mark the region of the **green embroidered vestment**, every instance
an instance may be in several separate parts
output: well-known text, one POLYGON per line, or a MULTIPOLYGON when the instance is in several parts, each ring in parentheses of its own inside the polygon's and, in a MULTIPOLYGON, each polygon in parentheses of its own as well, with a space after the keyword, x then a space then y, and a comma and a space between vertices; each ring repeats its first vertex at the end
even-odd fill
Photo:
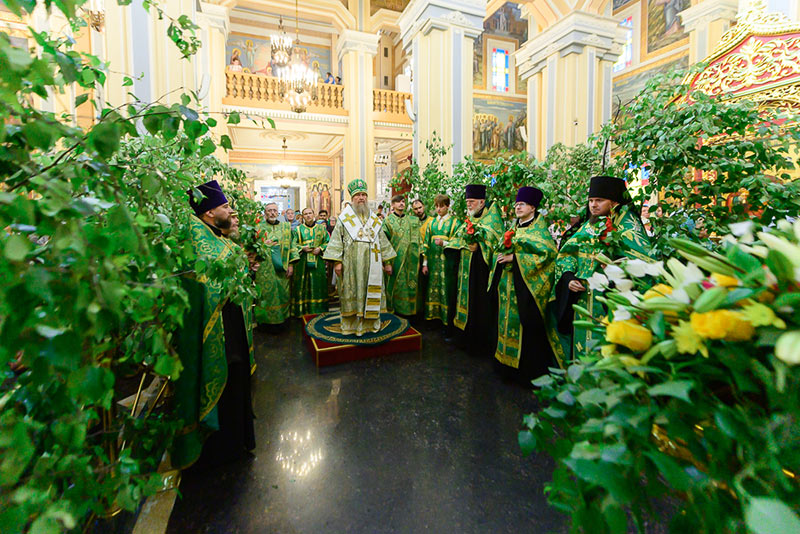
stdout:
MULTIPOLYGON (((473 254, 468 248, 471 239, 479 244, 482 257, 490 270, 494 264, 494 250, 501 241, 504 230, 504 225, 501 213, 496 203, 492 203, 485 206, 483 213, 480 217, 470 217, 475 231, 471 238, 467 233, 469 227, 466 223, 460 227, 455 239, 451 240, 446 247, 460 250, 457 285, 457 301, 454 325, 463 331, 467 325, 469 310, 469 285, 471 261, 473 254)), ((489 291, 486 286, 483 291, 489 291)))
MULTIPOLYGON (((501 247, 497 254, 512 253, 526 287, 532 296, 544 323, 546 316, 545 312, 553 284, 553 277, 558 248, 548 229, 544 216, 539 215, 529 226, 517 228, 512 239, 512 251, 510 252, 501 247)), ((521 357, 534 357, 534 355, 521 355, 523 330, 519 310, 512 263, 506 263, 500 271, 496 266, 492 271, 490 281, 500 272, 500 279, 498 285, 498 343, 494 358, 505 365, 515 368, 519 368, 521 357)), ((563 352, 557 336, 548 329, 548 339, 540 341, 550 343, 559 365, 563 359, 563 352)))
MULTIPOLYGON (((199 458, 205 438, 220 427, 216 407, 227 381, 227 367, 222 310, 229 296, 222 294, 222 284, 202 276, 192 275, 182 279, 190 302, 181 328, 175 334, 175 345, 184 368, 175 384, 175 412, 182 421, 184 426, 174 440, 171 456, 173 466, 179 468, 189 466, 199 458)), ((217 236, 205 223, 193 216, 190 222, 192 245, 198 260, 203 260, 210 263, 223 261, 235 252, 234 245, 230 240, 217 236)))
POLYGON ((326 266, 323 256, 330 238, 324 226, 315 224, 309 228, 304 222, 293 230, 293 240, 299 259, 296 263, 292 279, 292 315, 298 317, 307 314, 316 314, 328 312, 328 294, 326 266), (301 251, 304 246, 322 249, 319 255, 301 251))
MULTIPOLYGON (((571 272, 578 279, 584 281, 586 292, 581 292, 577 304, 590 312, 596 321, 601 321, 606 313, 605 307, 595 299, 596 295, 585 282, 597 270, 603 267, 597 258, 597 254, 602 254, 613 260, 624 257, 637 258, 649 261, 650 244, 645 231, 638 217, 626 206, 619 207, 617 212, 610 215, 614 229, 605 240, 611 244, 607 245, 601 238, 605 223, 605 217, 593 224, 588 221, 583 224, 574 235, 567 240, 562 247, 557 258, 554 279, 556 284, 565 273, 571 272)), ((586 328, 574 326, 572 338, 560 334, 564 354, 568 357, 577 358, 589 354, 602 339, 599 334, 595 334, 586 328)), ((550 300, 557 299, 554 292, 550 300)), ((555 313, 551 316, 555 321, 555 313)))
POLYGON ((256 282, 259 298, 255 311, 256 321, 260 323, 273 324, 281 324, 289 317, 290 307, 290 281, 286 271, 289 264, 298 260, 297 250, 293 247, 291 225, 287 222, 279 222, 273 225, 266 221, 258 224, 257 229, 261 238, 267 241, 271 240, 277 243, 271 247, 271 256, 263 260, 256 275, 256 282))
POLYGON ((392 213, 386 218, 383 227, 385 233, 397 255, 394 260, 392 274, 388 276, 386 290, 388 311, 403 315, 413 315, 417 313, 418 303, 418 287, 422 248, 420 229, 421 224, 419 218, 408 214, 401 218, 392 213))
POLYGON ((445 248, 458 232, 460 228, 459 221, 449 213, 443 217, 437 217, 427 224, 423 245, 423 253, 428 269, 428 284, 425 302, 425 320, 438 319, 447 326, 448 320, 448 307, 449 297, 456 289, 456 275, 457 263, 452 257, 445 254, 445 248), (435 240, 441 240, 443 244, 437 245, 435 240))

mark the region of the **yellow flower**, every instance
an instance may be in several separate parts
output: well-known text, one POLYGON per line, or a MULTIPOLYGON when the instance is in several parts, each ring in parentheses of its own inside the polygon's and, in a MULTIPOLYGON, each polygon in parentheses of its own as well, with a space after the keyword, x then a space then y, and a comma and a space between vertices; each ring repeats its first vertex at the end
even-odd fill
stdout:
POLYGON ((750 339, 755 334, 755 330, 752 324, 746 320, 746 316, 743 313, 724 309, 702 313, 694 312, 690 316, 691 326, 695 333, 704 338, 709 339, 722 339, 730 341, 744 341, 750 339))
POLYGON ((650 348, 652 344, 652 334, 650 330, 644 327, 632 319, 628 319, 623 321, 615 321, 606 327, 606 338, 609 342, 624 346, 635 352, 643 352, 650 348))
POLYGON ((692 325, 688 321, 680 320, 678 326, 673 327, 672 331, 672 335, 676 342, 677 349, 680 353, 689 354, 695 354, 699 351, 704 357, 708 358, 708 350, 704 343, 702 338, 692 329, 692 325))
POLYGON ((612 344, 608 344, 601 347, 601 354, 604 358, 608 358, 612 357, 617 354, 617 349, 616 345, 612 344))
POLYGON ((644 300, 648 300, 652 298, 659 297, 663 297, 672 294, 673 288, 666 284, 659 283, 646 291, 643 297, 644 300))
POLYGON ((749 300, 742 312, 748 321, 754 326, 767 326, 771 325, 781 329, 787 328, 784 321, 775 315, 774 311, 769 307, 761 303, 760 303, 749 300))
POLYGON ((718 273, 712 273, 710 277, 718 286, 727 288, 739 286, 739 281, 737 278, 722 274, 718 273))

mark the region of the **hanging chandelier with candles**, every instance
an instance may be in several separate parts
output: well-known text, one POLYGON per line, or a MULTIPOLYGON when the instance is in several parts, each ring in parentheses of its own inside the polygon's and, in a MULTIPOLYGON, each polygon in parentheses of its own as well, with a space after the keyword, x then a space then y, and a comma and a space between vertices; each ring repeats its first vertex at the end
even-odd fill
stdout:
POLYGON ((299 37, 299 18, 298 1, 296 0, 296 34, 295 43, 291 51, 291 57, 288 63, 282 68, 278 69, 278 76, 280 80, 280 93, 282 98, 286 98, 290 104, 292 111, 299 114, 305 112, 309 104, 317 98, 318 77, 316 72, 309 68, 303 60, 299 37))
POLYGON ((297 167, 286 165, 286 151, 288 147, 286 141, 286 137, 283 137, 283 145, 282 143, 283 154, 282 165, 273 166, 272 171, 273 179, 278 180, 288 179, 289 180, 293 180, 297 178, 297 167))
POLYGON ((271 45, 271 57, 276 67, 281 68, 286 67, 289 63, 293 46, 292 38, 287 34, 283 26, 282 15, 279 20, 279 33, 275 34, 270 37, 271 45))

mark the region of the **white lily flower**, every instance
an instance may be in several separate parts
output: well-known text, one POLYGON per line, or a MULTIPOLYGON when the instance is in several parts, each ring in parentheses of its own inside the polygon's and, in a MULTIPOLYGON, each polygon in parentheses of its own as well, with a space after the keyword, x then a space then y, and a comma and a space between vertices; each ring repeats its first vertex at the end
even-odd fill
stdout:
POLYGON ((794 270, 794 278, 796 282, 800 282, 800 267, 796 267, 794 270))
POLYGON ((778 339, 775 346, 775 354, 777 358, 792 366, 800 364, 800 331, 794 330, 796 331, 787 332, 781 335, 778 339))
POLYGON ((689 304, 691 300, 686 290, 682 288, 674 289, 671 294, 667 296, 669 298, 685 304, 689 304))
POLYGON ((605 266, 604 271, 609 280, 610 281, 617 282, 625 279, 625 273, 622 268, 613 264, 605 266))
POLYGON ((632 315, 627 308, 618 308, 614 310, 613 317, 613 321, 622 321, 627 320, 632 318, 632 315))
POLYGON ((784 232, 788 233, 792 233, 793 231, 793 225, 787 220, 783 219, 779 221, 778 220, 777 225, 778 229, 784 232))
POLYGON ((791 261, 794 266, 800 266, 800 246, 790 242, 787 240, 765 232, 759 232, 758 237, 771 249, 779 251, 791 261))
POLYGON ((631 259, 625 263, 625 269, 629 275, 638 278, 644 277, 647 273, 647 269, 648 263, 640 259, 631 259))
POLYGON ((663 273, 671 287, 679 287, 683 282, 683 276, 686 266, 676 258, 670 258, 667 262, 668 272, 663 273))
POLYGON ((594 291, 603 290, 607 288, 609 281, 607 277, 603 274, 599 272, 595 272, 587 280, 590 289, 594 291))
POLYGON ((623 292, 630 292, 633 288, 633 282, 628 279, 620 279, 615 281, 615 287, 618 291, 623 292))
POLYGON ((800 218, 799 218, 794 222, 793 227, 795 236, 800 242, 800 218))
POLYGON ((738 237, 742 236, 746 234, 752 234, 752 232, 754 225, 751 220, 744 221, 730 224, 729 227, 733 235, 738 237))
POLYGON ((705 278, 705 276, 698 266, 691 262, 687 264, 687 265, 684 271, 683 276, 682 286, 690 285, 690 284, 702 282, 705 278))

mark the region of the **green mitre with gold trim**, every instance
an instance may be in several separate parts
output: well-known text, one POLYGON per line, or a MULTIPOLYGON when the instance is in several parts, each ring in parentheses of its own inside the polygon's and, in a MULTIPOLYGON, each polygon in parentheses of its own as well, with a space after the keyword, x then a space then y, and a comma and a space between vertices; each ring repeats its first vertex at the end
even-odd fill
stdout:
POLYGON ((359 193, 367 193, 367 183, 362 179, 355 179, 348 183, 347 189, 350 195, 352 196, 359 193))

